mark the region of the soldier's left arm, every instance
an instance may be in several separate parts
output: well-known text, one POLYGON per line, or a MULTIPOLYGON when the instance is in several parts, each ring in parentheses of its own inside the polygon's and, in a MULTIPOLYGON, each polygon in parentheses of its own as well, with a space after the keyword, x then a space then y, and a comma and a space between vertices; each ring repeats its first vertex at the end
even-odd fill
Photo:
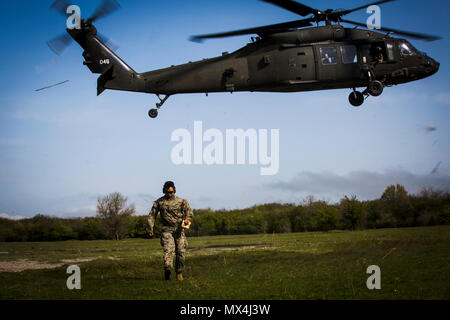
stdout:
POLYGON ((147 220, 147 231, 149 232, 153 232, 153 229, 157 215, 159 211, 159 206, 158 201, 155 201, 153 204, 152 208, 149 213, 147 220))
POLYGON ((187 200, 183 199, 183 212, 186 219, 192 220, 193 216, 193 212, 187 200))

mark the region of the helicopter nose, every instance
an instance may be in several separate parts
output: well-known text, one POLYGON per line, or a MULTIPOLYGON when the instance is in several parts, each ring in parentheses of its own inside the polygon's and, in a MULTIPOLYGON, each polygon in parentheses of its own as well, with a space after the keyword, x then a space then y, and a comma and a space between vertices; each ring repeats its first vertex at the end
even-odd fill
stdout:
POLYGON ((435 64, 435 71, 436 73, 439 69, 440 65, 440 63, 434 60, 433 60, 435 64))
POLYGON ((425 55, 424 63, 426 70, 429 75, 431 75, 435 73, 439 70, 440 64, 440 63, 430 57, 426 56, 425 55))

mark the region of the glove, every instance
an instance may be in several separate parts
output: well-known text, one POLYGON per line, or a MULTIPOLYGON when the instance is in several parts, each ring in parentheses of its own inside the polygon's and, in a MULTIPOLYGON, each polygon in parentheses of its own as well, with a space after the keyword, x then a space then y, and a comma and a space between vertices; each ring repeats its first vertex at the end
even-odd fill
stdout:
POLYGON ((189 219, 185 219, 182 224, 182 228, 187 229, 189 229, 191 224, 191 221, 189 219))

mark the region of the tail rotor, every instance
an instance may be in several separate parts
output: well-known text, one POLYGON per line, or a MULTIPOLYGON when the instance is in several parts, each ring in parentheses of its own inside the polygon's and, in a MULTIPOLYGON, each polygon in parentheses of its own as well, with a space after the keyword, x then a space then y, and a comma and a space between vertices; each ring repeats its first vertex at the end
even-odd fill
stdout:
MULTIPOLYGON (((88 30, 92 30, 96 33, 95 27, 91 24, 96 21, 109 15, 121 7, 116 0, 104 0, 91 17, 86 20, 80 19, 81 23, 80 28, 88 30)), ((71 43, 73 39, 69 34, 65 33, 47 42, 47 44, 49 47, 55 54, 60 55, 64 52, 71 43)), ((67 17, 67 9, 70 5, 67 0, 57 0, 51 5, 50 9, 55 11, 66 17, 67 17)), ((118 45, 107 37, 101 34, 97 34, 97 36, 104 44, 109 46, 111 50, 115 51, 118 47, 118 45)))

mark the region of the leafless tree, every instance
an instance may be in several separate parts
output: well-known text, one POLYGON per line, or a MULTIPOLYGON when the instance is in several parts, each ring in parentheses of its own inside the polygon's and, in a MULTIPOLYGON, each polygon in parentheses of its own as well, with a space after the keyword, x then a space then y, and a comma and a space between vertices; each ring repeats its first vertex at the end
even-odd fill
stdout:
POLYGON ((127 206, 127 198, 116 191, 98 199, 97 210, 97 215, 101 220, 102 230, 105 236, 110 239, 120 240, 127 236, 128 232, 130 219, 128 218, 135 213, 135 209, 134 205, 127 206))

